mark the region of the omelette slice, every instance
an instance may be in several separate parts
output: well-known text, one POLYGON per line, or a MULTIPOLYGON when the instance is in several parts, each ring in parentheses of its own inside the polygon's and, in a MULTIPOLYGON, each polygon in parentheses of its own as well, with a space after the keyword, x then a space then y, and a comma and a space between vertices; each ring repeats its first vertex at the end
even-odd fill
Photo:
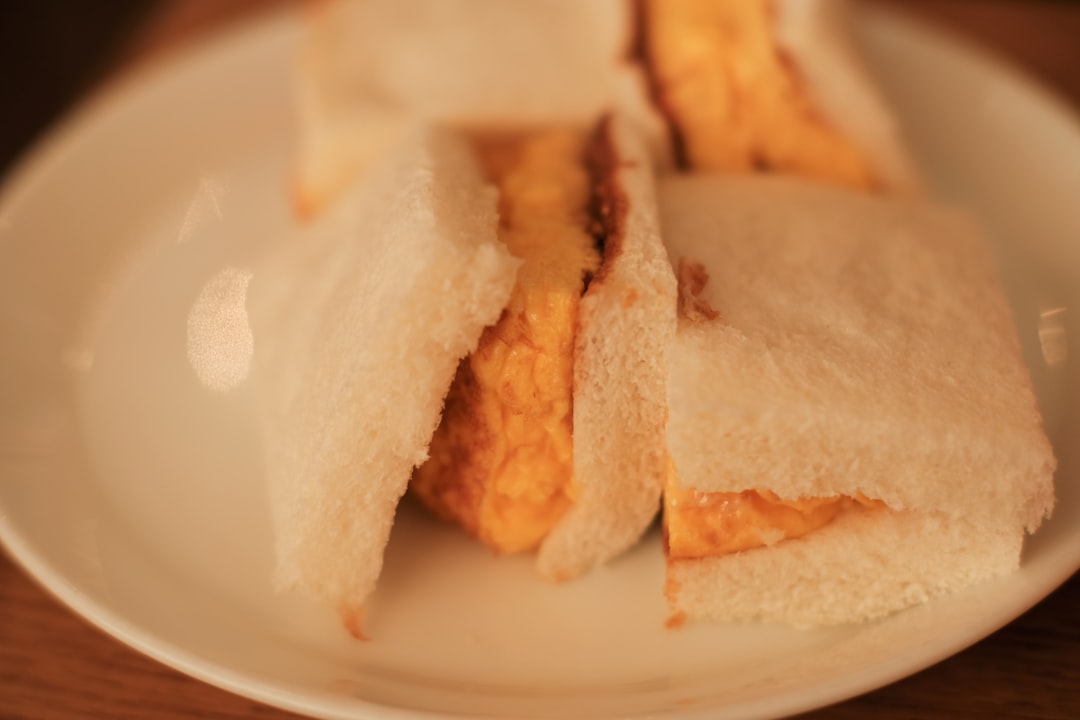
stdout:
POLYGON ((842 3, 838 0, 636 0, 637 28, 636 53, 655 107, 665 120, 675 161, 681 170, 736 173, 773 171, 864 190, 906 189, 914 184, 913 175, 890 115, 851 51, 843 31, 842 3))
POLYGON ((513 255, 523 260, 512 296, 499 321, 485 330, 477 349, 460 364, 444 410, 443 418, 430 447, 430 459, 416 471, 410 488, 437 515, 454 522, 501 554, 534 550, 574 500, 572 423, 574 339, 578 309, 587 280, 600 266, 600 254, 589 228, 590 177, 583 161, 587 134, 575 129, 555 129, 480 137, 475 144, 482 162, 501 195, 499 237, 513 255))
POLYGON ((708 492, 679 488, 673 476, 664 493, 665 537, 667 556, 673 560, 715 557, 774 544, 783 540, 803 537, 833 522, 842 513, 872 508, 885 508, 884 502, 859 495, 851 497, 841 495, 787 499, 767 490, 750 490, 738 492, 708 492))

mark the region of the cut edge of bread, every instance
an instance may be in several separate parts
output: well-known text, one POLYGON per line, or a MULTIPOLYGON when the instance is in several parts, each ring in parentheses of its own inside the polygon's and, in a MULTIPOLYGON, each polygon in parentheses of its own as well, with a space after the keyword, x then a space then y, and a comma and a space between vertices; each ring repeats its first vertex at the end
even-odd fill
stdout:
POLYGON ((984 580, 1014 572, 1019 566, 1024 533, 1023 527, 989 526, 936 513, 881 510, 852 510, 829 525, 804 537, 717 558, 668 560, 666 588, 673 624, 699 620, 784 624, 805 628, 871 621, 932 599, 960 591, 984 580))
POLYGON ((608 117, 599 128, 613 155, 607 181, 616 196, 607 198, 608 213, 618 215, 605 245, 605 258, 580 303, 574 353, 573 441, 575 502, 541 544, 537 561, 540 574, 552 580, 569 580, 625 551, 641 537, 657 513, 668 464, 664 442, 666 354, 675 330, 675 280, 660 235, 654 183, 648 154, 634 127, 617 115, 608 117))
POLYGON ((342 201, 344 222, 332 237, 296 237, 265 260, 253 282, 249 305, 256 345, 254 376, 262 413, 270 498, 276 545, 275 586, 280 590, 297 590, 336 609, 352 633, 360 637, 363 605, 375 587, 396 509, 414 466, 423 461, 459 360, 475 348, 483 328, 497 319, 509 297, 519 263, 498 240, 495 195, 482 176, 470 146, 456 132, 425 125, 412 132, 342 201), (303 259, 303 278, 291 263, 303 259))

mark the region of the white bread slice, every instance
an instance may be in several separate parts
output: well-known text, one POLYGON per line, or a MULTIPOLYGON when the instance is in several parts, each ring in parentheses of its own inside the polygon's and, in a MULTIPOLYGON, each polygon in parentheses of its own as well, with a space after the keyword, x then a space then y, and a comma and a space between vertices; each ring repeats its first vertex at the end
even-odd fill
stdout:
POLYGON ((328 205, 348 176, 366 163, 378 143, 364 138, 394 132, 395 114, 461 124, 490 126, 588 123, 603 110, 611 98, 611 80, 629 44, 629 17, 622 0, 398 0, 322 0, 308 12, 296 79, 300 128, 300 159, 296 195, 301 210, 310 213, 328 205))
POLYGON ((918 193, 921 183, 894 116, 854 42, 851 30, 849 0, 775 0, 777 42, 797 69, 816 105, 827 121, 863 150, 889 191, 901 194, 918 193))
POLYGON ((764 489, 788 499, 860 494, 883 501, 891 510, 872 510, 794 541, 709 560, 670 563, 672 609, 690 616, 813 623, 863 619, 1016 567, 1023 534, 1035 530, 1052 509, 1054 462, 993 257, 974 223, 965 215, 915 200, 886 199, 777 177, 736 178, 704 175, 667 178, 659 184, 662 227, 673 263, 699 262, 710 276, 700 298, 720 314, 714 321, 681 319, 670 355, 668 444, 679 485, 711 493, 764 489))
POLYGON ((600 194, 607 234, 602 264, 581 300, 575 337, 573 411, 574 484, 577 492, 574 504, 543 541, 538 554, 538 569, 543 576, 557 580, 570 579, 611 559, 636 543, 656 515, 667 470, 667 457, 664 442, 666 353, 675 332, 676 282, 660 236, 654 180, 647 150, 633 128, 616 115, 603 121, 597 132, 593 164, 602 173, 600 194))
POLYGON ((396 507, 415 465, 423 461, 459 359, 474 349, 483 328, 497 319, 509 297, 519 263, 497 239, 496 192, 485 184, 471 150, 460 136, 444 128, 415 129, 360 185, 352 188, 340 210, 306 236, 290 238, 267 257, 254 274, 248 301, 255 343, 254 380, 262 417, 277 559, 276 582, 282 588, 295 588, 338 609, 353 634, 360 634, 361 608, 376 584, 396 507))
POLYGON ((667 593, 675 616, 698 620, 777 623, 807 628, 872 620, 1015 570, 1019 565, 1023 534, 1014 527, 990 529, 982 523, 932 512, 873 511, 841 515, 835 522, 807 536, 720 558, 669 560, 667 571, 667 593))

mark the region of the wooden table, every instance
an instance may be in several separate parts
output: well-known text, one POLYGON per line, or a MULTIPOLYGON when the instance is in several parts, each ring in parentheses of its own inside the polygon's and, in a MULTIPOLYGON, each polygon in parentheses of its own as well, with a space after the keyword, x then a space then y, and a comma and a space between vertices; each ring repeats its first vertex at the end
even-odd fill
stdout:
MULTIPOLYGON (((283 719, 296 716, 232 695, 182 675, 140 655, 94 629, 61 606, 0 555, 0 718, 25 720, 111 718, 118 720, 201 718, 283 719)), ((926 671, 865 696, 805 716, 809 718, 1051 718, 1064 720, 1080 717, 1080 581, 1079 574, 1026 615, 975 646, 926 671)), ((936 0, 919 2, 887 2, 982 41, 1043 79, 1080 108, 1080 3, 936 0)), ((174 0, 161 4, 119 54, 126 66, 173 50, 207 28, 265 8, 269 0, 174 0)))

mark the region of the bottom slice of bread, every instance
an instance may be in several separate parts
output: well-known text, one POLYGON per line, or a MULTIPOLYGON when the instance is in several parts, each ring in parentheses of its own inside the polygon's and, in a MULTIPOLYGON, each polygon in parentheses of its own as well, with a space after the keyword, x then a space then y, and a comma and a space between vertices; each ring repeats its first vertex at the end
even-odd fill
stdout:
POLYGON ((849 512, 828 526, 805 537, 721 557, 669 560, 666 590, 675 622, 688 618, 724 621, 755 621, 809 627, 871 620, 1018 569, 1024 532, 1020 527, 1001 529, 938 513, 873 510, 849 512))

